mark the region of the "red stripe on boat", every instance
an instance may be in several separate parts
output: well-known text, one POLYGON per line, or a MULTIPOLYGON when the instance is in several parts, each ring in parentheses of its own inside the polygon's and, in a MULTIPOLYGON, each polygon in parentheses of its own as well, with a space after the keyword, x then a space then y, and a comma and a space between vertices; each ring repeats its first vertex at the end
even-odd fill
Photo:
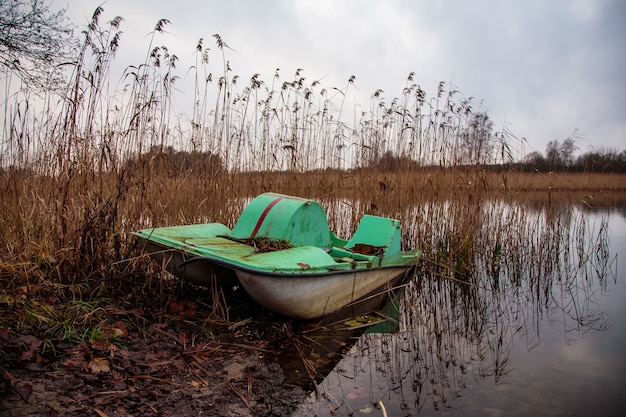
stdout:
POLYGON ((268 205, 262 213, 258 220, 256 225, 250 237, 253 238, 255 237, 263 222, 265 218, 269 212, 279 201, 283 199, 283 197, 278 197, 269 204, 268 205))

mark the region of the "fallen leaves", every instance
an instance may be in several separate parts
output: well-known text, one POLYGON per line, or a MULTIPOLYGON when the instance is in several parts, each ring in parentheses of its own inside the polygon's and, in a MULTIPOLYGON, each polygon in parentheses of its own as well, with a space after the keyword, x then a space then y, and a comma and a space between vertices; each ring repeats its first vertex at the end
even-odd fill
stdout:
POLYGON ((4 383, 8 385, 11 389, 19 395, 21 399, 25 401, 29 396, 32 392, 33 387, 30 383, 26 382, 21 382, 16 379, 12 374, 6 371, 1 374, 1 378, 4 383))
POLYGON ((17 337, 14 341, 17 345, 21 352, 17 359, 20 361, 31 361, 36 360, 36 352, 41 344, 41 340, 34 336, 30 335, 22 335, 17 337))
POLYGON ((94 358, 88 363, 87 368, 90 372, 95 374, 100 373, 110 373, 110 364, 108 360, 104 358, 94 358))
POLYGON ((168 302, 167 309, 168 313, 185 317, 193 317, 197 315, 198 306, 195 302, 187 300, 171 300, 168 302))
POLYGON ((303 392, 290 386, 282 387, 283 375, 278 364, 264 362, 261 358, 268 353, 268 341, 261 336, 284 337, 285 329, 273 323, 251 319, 249 314, 238 314, 238 321, 232 323, 213 319, 205 301, 172 298, 166 302, 151 304, 145 300, 135 303, 128 302, 132 297, 115 300, 101 298, 90 301, 78 298, 68 300, 61 295, 32 286, 19 291, 6 289, 0 300, 0 356, 4 372, 0 374, 0 415, 47 415, 82 416, 87 412, 101 417, 117 415, 195 415, 210 409, 227 410, 234 407, 231 413, 224 411, 223 415, 240 415, 242 409, 252 415, 266 415, 271 410, 293 410, 294 398, 302 398, 303 392), (245 365, 231 367, 233 363, 245 365))

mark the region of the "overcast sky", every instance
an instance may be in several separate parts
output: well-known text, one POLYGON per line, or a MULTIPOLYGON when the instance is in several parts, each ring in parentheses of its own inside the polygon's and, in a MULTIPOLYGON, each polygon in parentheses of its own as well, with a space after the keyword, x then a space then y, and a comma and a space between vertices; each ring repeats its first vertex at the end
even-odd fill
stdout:
POLYGON ((54 8, 68 7, 67 14, 82 29, 98 5, 104 5, 103 20, 109 20, 118 15, 123 17, 121 47, 116 61, 123 66, 141 63, 146 53, 150 33, 159 19, 168 19, 167 34, 158 40, 179 57, 179 68, 190 68, 199 37, 210 50, 217 74, 220 60, 212 35, 217 32, 234 51, 226 51, 234 74, 246 81, 257 72, 266 83, 270 83, 276 68, 280 68, 282 81, 292 81, 297 67, 308 80, 322 79, 322 86, 343 88, 353 74, 358 92, 357 102, 368 108, 370 95, 377 89, 382 89, 387 102, 401 95, 410 72, 415 72, 415 80, 432 98, 440 81, 444 81, 488 110, 497 130, 506 125, 516 136, 526 138, 527 144, 521 152, 545 151, 546 142, 575 136, 577 145, 583 153, 592 148, 626 149, 626 0, 326 0, 132 0, 52 0, 54 8))

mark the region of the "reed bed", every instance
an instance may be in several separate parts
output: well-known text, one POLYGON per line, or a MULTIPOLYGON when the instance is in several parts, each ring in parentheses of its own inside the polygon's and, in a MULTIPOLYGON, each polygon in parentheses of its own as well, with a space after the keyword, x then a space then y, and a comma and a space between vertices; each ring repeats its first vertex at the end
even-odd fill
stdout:
MULTIPOLYGON (((109 173, 97 176, 83 175, 57 177, 20 173, 9 173, 0 177, 0 184, 3 193, 1 227, 3 246, 0 251, 6 261, 31 258, 41 251, 69 267, 60 275, 77 274, 87 276, 110 263, 121 260, 129 243, 128 232, 142 227, 213 221, 233 226, 245 204, 245 199, 267 191, 318 199, 327 206, 332 226, 354 230, 355 222, 365 213, 397 217, 410 227, 414 220, 402 214, 402 208, 415 203, 455 201, 462 207, 472 201, 493 200, 515 201, 533 205, 574 203, 590 206, 623 205, 625 193, 621 175, 603 174, 543 174, 460 172, 434 169, 402 172, 381 172, 368 170, 295 173, 220 174, 209 177, 192 172, 174 176, 143 173, 138 175, 109 173), (331 204, 337 201, 358 202, 349 217, 335 213, 331 204)), ((107 274, 102 269, 99 276, 107 274)))
MULTIPOLYGON (((485 167, 513 160, 519 140, 505 127, 496 133, 486 111, 451 86, 440 83, 431 98, 409 73, 402 93, 389 102, 380 90, 371 95, 369 105, 349 124, 345 104, 357 81, 351 76, 342 87, 325 87, 317 80, 307 80, 302 69, 286 80, 278 73, 268 82, 256 74, 244 81, 234 74, 227 61, 228 45, 218 34, 213 36, 221 63, 216 71, 209 64, 209 49, 201 38, 194 48, 196 63, 188 72, 193 80, 192 115, 182 117, 175 107, 178 75, 176 54, 163 45, 167 20, 156 22, 144 59, 125 68, 121 90, 116 89, 111 70, 121 38, 123 19, 116 17, 102 24, 103 9, 98 7, 83 34, 82 45, 64 91, 37 93, 7 83, 2 107, 4 119, 0 148, 0 290, 4 306, 12 309, 25 293, 40 300, 35 315, 52 327, 89 322, 74 316, 68 323, 58 305, 50 311, 48 300, 95 303, 97 312, 107 311, 96 300, 117 300, 131 287, 149 294, 163 290, 162 270, 132 250, 130 231, 145 227, 211 221, 233 226, 247 200, 267 190, 320 200, 327 210, 332 228, 348 236, 364 212, 401 219, 405 246, 423 249, 430 269, 451 268, 462 275, 473 270, 480 258, 494 253, 494 242, 486 240, 489 235, 503 236, 499 245, 506 246, 505 230, 521 227, 517 218, 495 226, 485 226, 486 206, 498 201, 514 202, 533 211, 546 205, 552 210, 569 204, 625 206, 626 192, 623 175, 583 174, 526 174, 505 170, 494 172, 485 167)), ((0 323, 1 328, 26 329, 26 323, 0 323)), ((80 308, 69 307, 71 314, 80 315, 80 308)), ((502 256, 516 256, 502 249, 502 256)))

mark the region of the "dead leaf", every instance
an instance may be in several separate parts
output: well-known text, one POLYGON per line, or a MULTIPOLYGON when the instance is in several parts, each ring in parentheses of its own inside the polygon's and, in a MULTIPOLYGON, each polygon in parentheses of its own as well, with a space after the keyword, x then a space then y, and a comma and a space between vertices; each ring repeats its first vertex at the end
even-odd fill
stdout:
POLYGON ((25 399, 29 397, 33 390, 32 384, 25 382, 24 383, 20 383, 15 387, 21 396, 21 397, 25 399))
POLYGON ((39 339, 31 335, 25 335, 18 337, 18 341, 21 346, 27 348, 27 350, 22 351, 21 355, 19 356, 18 360, 23 361, 29 361, 33 359, 36 350, 38 349, 41 342, 39 339))
POLYGON ((94 358, 89 362, 88 366, 89 370, 93 373, 106 373, 110 372, 110 365, 108 360, 103 358, 94 358))
POLYGON ((14 376, 7 371, 5 371, 1 376, 2 380, 7 383, 10 387, 16 391, 20 397, 24 400, 32 393, 33 388, 31 384, 27 382, 21 382, 17 380, 14 376))
POLYGON ((122 321, 118 321, 114 323, 113 324, 111 329, 112 333, 112 336, 115 337, 120 338, 124 338, 128 336, 128 331, 126 326, 124 322, 122 321))
POLYGON ((184 333, 180 332, 179 331, 178 338, 178 342, 183 345, 185 345, 189 343, 190 341, 184 333))

